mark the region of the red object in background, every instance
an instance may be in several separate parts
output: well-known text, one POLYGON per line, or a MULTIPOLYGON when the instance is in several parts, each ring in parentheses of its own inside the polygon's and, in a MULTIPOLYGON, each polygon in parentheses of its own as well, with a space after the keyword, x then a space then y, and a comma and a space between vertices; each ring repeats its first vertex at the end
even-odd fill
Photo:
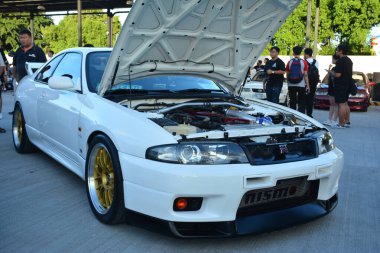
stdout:
POLYGON ((373 36, 370 41, 370 43, 371 47, 379 45, 377 44, 379 43, 375 42, 375 39, 379 38, 380 36, 375 36, 377 37, 373 36))
MULTIPOLYGON (((348 100, 348 104, 351 110, 356 111, 367 111, 370 104, 370 89, 374 84, 374 82, 369 82, 368 78, 365 73, 359 72, 354 71, 354 75, 362 76, 362 81, 365 85, 358 85, 362 89, 358 89, 358 93, 354 96, 350 96, 348 100)), ((317 88, 314 104, 314 108, 319 109, 329 109, 330 106, 328 93, 328 89, 321 87, 321 83, 317 88)), ((327 78, 325 77, 322 82, 322 83, 327 84, 327 78)))

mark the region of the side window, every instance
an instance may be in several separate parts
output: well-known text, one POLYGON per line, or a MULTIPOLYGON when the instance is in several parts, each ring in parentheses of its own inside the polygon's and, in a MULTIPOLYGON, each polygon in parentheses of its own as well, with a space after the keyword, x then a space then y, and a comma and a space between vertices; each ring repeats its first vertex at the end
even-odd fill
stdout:
POLYGON ((81 64, 82 58, 81 54, 77 53, 67 53, 61 61, 56 69, 53 74, 53 76, 66 76, 70 77, 75 85, 76 85, 80 82, 81 74, 81 64))
POLYGON ((47 83, 49 79, 52 75, 57 66, 63 57, 65 55, 63 54, 56 57, 47 65, 41 69, 41 70, 38 74, 35 80, 41 82, 48 84, 47 83))
POLYGON ((88 54, 86 60, 86 74, 88 89, 92 92, 96 92, 98 91, 98 87, 101 81, 107 62, 110 56, 111 51, 106 51, 108 52, 93 52, 88 54))

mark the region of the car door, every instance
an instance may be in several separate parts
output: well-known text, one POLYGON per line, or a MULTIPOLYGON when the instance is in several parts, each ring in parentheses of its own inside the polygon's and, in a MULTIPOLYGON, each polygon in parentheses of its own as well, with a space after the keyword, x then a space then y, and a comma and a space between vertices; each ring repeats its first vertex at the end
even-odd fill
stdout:
POLYGON ((33 85, 30 86, 25 94, 23 101, 22 108, 24 115, 31 115, 27 119, 27 126, 26 124, 28 134, 30 139, 37 145, 41 143, 40 137, 40 132, 38 120, 38 113, 37 106, 38 100, 41 94, 41 91, 47 87, 47 82, 49 78, 53 73, 59 62, 63 58, 64 54, 60 54, 62 55, 58 55, 43 67, 39 71, 33 81, 33 85))
POLYGON ((39 127, 44 144, 63 162, 67 164, 71 168, 75 170, 79 169, 80 157, 78 154, 78 129, 79 115, 81 107, 81 97, 83 96, 81 92, 81 82, 82 54, 74 52, 70 52, 65 54, 55 70, 52 76, 67 76, 71 78, 76 88, 72 90, 58 90, 52 89, 47 85, 44 87, 38 100, 38 115, 39 127))

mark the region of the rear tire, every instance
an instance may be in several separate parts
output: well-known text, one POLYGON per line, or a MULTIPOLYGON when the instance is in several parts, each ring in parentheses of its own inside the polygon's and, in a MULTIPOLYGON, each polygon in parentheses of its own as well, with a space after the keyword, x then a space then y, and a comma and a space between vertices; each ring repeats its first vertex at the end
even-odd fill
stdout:
POLYGON ((35 146, 31 143, 26 130, 24 116, 20 105, 18 103, 15 107, 13 115, 12 126, 12 133, 14 146, 17 152, 20 153, 29 153, 35 151, 35 146))
POLYGON ((125 221, 126 213, 124 205, 124 200, 123 179, 117 149, 109 138, 104 135, 97 135, 92 140, 89 146, 86 162, 86 171, 85 175, 86 181, 86 189, 89 202, 92 211, 98 220, 106 224, 117 224, 125 221))

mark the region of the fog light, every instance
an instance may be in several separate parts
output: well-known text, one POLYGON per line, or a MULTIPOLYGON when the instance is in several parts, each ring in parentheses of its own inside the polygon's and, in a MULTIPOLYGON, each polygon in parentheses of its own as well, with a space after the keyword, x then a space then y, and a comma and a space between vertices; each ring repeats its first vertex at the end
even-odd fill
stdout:
POLYGON ((176 211, 196 211, 200 209, 202 204, 203 198, 197 197, 182 197, 175 199, 173 206, 173 210, 176 211))
POLYGON ((182 210, 186 209, 186 208, 188 204, 187 200, 184 198, 180 198, 175 201, 175 205, 178 210, 182 210))

